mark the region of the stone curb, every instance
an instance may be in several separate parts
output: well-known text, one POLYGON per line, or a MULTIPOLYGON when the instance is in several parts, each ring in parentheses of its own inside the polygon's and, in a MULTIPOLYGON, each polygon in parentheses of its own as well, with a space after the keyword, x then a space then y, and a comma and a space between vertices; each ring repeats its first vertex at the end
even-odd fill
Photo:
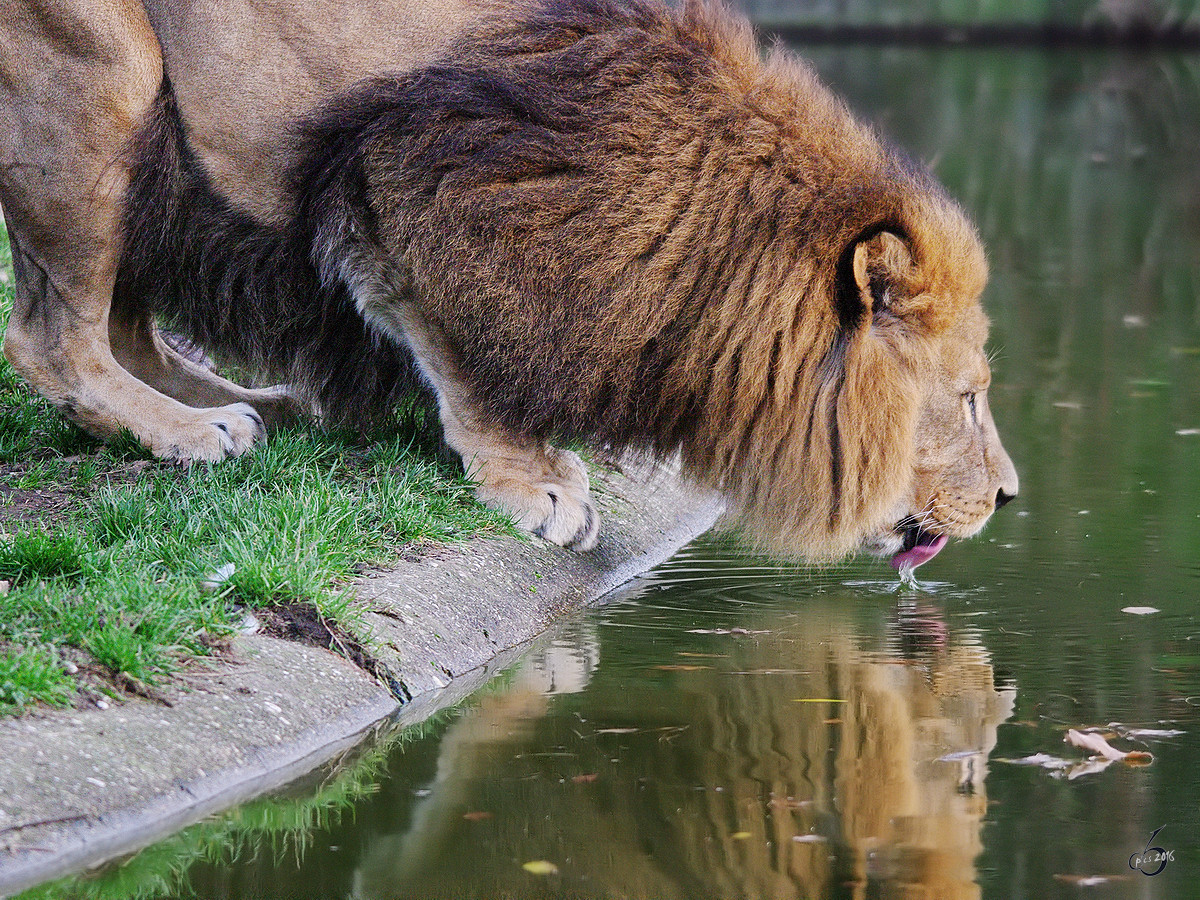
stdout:
POLYGON ((229 661, 204 661, 185 674, 162 703, 139 699, 102 709, 44 712, 0 722, 0 896, 6 896, 140 849, 200 819, 287 784, 366 739, 381 719, 411 725, 464 698, 554 621, 585 606, 662 561, 713 524, 723 509, 717 498, 686 490, 669 473, 641 470, 628 475, 602 471, 593 476, 593 491, 604 520, 599 547, 589 554, 574 554, 535 540, 480 540, 426 551, 417 559, 362 579, 355 587, 391 690, 332 652, 258 635, 238 637, 229 661))

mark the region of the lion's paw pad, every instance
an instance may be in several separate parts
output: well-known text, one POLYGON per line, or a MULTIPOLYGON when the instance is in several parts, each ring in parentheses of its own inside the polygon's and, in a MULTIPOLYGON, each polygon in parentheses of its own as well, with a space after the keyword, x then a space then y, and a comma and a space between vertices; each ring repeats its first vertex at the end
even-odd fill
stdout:
POLYGON ((235 403, 227 406, 196 411, 196 417, 189 427, 181 429, 173 435, 164 452, 160 452, 152 443, 152 448, 156 454, 168 460, 184 464, 199 461, 218 461, 244 453, 267 434, 263 419, 253 407, 246 403, 235 403))
POLYGON ((572 477, 554 481, 525 479, 513 471, 497 472, 495 465, 484 468, 476 492, 478 499, 486 505, 511 515, 518 526, 554 544, 580 551, 591 550, 596 544, 599 531, 600 517, 589 495, 585 473, 581 479, 573 472, 572 477))

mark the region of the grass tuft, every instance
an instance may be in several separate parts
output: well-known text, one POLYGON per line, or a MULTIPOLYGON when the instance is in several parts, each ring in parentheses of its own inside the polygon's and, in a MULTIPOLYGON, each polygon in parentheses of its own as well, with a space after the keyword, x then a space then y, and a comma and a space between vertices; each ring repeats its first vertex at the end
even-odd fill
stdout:
POLYGON ((24 647, 6 646, 0 641, 0 713, 19 713, 35 703, 58 707, 69 706, 76 695, 75 684, 63 669, 62 663, 52 648, 39 646, 24 647))
POLYGON ((76 578, 82 575, 85 567, 83 542, 74 534, 66 532, 50 533, 39 527, 32 527, 4 535, 8 539, 0 542, 0 577, 18 585, 37 579, 76 578))

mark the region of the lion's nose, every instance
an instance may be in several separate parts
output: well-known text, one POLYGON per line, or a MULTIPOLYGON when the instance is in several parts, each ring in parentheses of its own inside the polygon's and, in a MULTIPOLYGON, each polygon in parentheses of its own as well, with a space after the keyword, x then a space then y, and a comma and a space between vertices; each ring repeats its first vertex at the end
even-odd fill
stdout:
POLYGON ((997 488, 995 499, 995 509, 998 510, 1005 505, 1015 499, 1018 494, 1018 475, 1012 462, 1001 446, 997 448, 991 460, 996 467, 994 484, 997 488))

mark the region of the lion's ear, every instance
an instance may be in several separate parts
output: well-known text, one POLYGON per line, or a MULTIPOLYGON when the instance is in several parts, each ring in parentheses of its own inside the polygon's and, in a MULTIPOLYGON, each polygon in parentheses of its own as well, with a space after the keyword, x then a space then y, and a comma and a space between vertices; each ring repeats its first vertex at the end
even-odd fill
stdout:
POLYGON ((875 318, 894 311, 894 304, 912 296, 914 285, 914 264, 913 257, 906 242, 892 231, 880 231, 874 235, 858 242, 854 249, 852 261, 853 278, 861 301, 875 318))

